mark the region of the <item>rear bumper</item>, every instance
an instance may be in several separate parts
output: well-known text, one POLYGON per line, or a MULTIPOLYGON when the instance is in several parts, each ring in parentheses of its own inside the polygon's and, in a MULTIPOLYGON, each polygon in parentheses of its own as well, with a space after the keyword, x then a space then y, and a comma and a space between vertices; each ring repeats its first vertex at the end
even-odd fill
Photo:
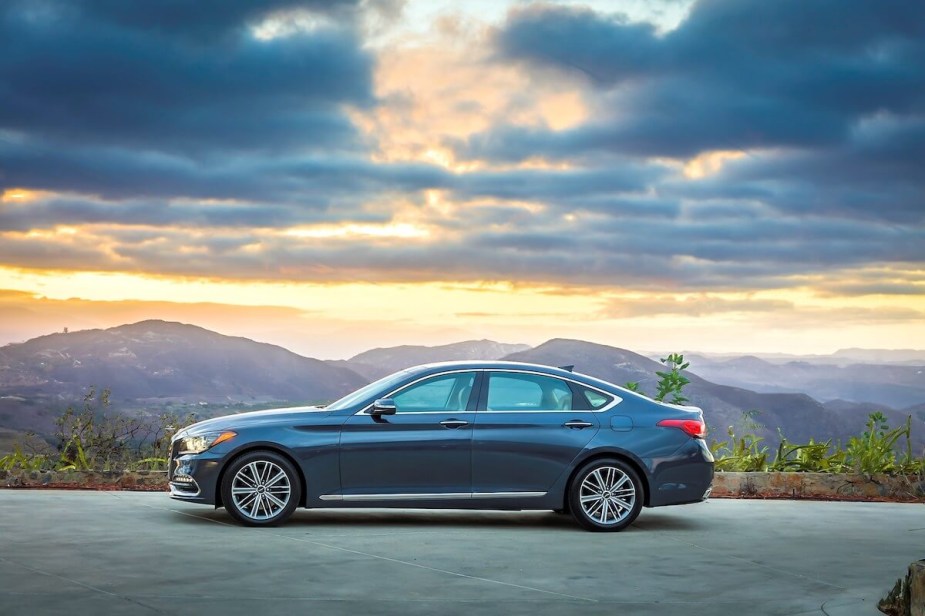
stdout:
POLYGON ((690 439, 690 441, 680 448, 673 456, 658 463, 651 476, 649 506, 655 507, 699 502, 707 499, 711 491, 714 471, 714 459, 703 439, 690 439))

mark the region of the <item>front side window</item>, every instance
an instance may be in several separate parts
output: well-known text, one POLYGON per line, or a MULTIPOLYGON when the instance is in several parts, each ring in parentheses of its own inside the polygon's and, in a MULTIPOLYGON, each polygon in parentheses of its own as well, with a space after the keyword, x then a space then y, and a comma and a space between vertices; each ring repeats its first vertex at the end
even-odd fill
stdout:
POLYGON ((489 386, 487 404, 487 411, 537 411, 572 410, 572 392, 567 383, 559 379, 540 375, 522 373, 492 373, 489 377, 489 386))
POLYGON ((407 377, 409 370, 403 370, 393 374, 389 375, 367 385, 360 389, 345 396, 326 407, 329 410, 333 411, 343 409, 358 403, 368 398, 377 392, 382 390, 386 390, 407 377))
POLYGON ((414 384, 404 389, 392 396, 398 413, 436 411, 465 411, 467 406, 475 379, 475 372, 466 372, 435 376, 414 384))

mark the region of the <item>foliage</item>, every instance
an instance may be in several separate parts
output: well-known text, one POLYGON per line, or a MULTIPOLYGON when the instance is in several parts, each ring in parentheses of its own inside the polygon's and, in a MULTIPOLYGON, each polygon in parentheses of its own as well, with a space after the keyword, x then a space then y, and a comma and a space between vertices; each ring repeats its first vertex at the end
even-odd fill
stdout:
MULTIPOLYGON (((781 433, 781 441, 772 460, 768 449, 759 433, 765 428, 757 421, 758 409, 743 412, 740 430, 731 425, 727 430, 728 440, 713 442, 710 447, 715 459, 715 468, 719 471, 771 471, 841 473, 850 472, 866 474, 886 473, 925 475, 925 456, 915 458, 911 443, 911 415, 907 419, 905 425, 891 430, 882 412, 871 413, 865 431, 860 437, 852 437, 844 448, 830 440, 819 443, 812 439, 806 444, 791 444, 781 433), (897 457, 896 446, 904 437, 906 446, 903 454, 897 457)), ((690 366, 681 354, 672 353, 661 360, 668 370, 655 372, 659 379, 655 400, 662 401, 669 397, 671 403, 682 404, 689 400, 683 395, 683 388, 691 382, 681 373, 690 366)), ((639 383, 631 382, 624 386, 631 391, 638 391, 639 383)))
POLYGON ((837 447, 833 452, 831 440, 817 443, 811 438, 809 443, 796 445, 788 443, 786 439, 782 439, 777 451, 776 457, 766 470, 784 472, 817 472, 832 473, 845 472, 847 469, 845 452, 837 447))
POLYGON ((853 471, 868 474, 877 473, 890 473, 911 469, 915 464, 911 449, 911 416, 908 417, 905 426, 890 430, 886 418, 880 411, 870 414, 865 431, 861 437, 851 437, 845 449, 848 464, 853 471), (902 459, 898 459, 894 447, 898 440, 905 435, 906 438, 906 452, 902 459))
POLYGON ((27 452, 22 443, 15 444, 13 453, 0 457, 0 470, 102 470, 161 470, 166 468, 170 438, 180 428, 195 421, 192 414, 181 417, 175 413, 165 413, 155 416, 132 416, 107 412, 110 405, 110 390, 104 389, 97 394, 96 387, 90 387, 83 399, 83 405, 79 410, 70 405, 56 421, 55 448, 45 447, 51 451, 40 452, 35 448, 27 452))
POLYGON ((628 390, 633 392, 640 393, 640 382, 626 382, 623 387, 628 390))
POLYGON ((13 443, 13 451, 5 456, 0 457, 0 470, 9 470, 20 469, 28 471, 42 470, 50 465, 49 458, 54 457, 55 451, 53 447, 34 433, 28 432, 17 442, 13 443))
POLYGON ((760 413, 755 410, 743 412, 742 422, 744 433, 737 437, 734 426, 729 426, 727 433, 731 439, 727 441, 714 441, 710 447, 715 459, 715 469, 721 471, 738 471, 742 472, 763 471, 767 470, 768 448, 762 445, 763 438, 756 434, 763 426, 754 418, 760 413))
POLYGON ((674 404, 683 404, 688 401, 688 398, 684 397, 682 393, 683 388, 691 382, 680 373, 689 367, 689 362, 685 362, 682 354, 671 353, 667 358, 659 360, 669 369, 666 371, 657 371, 656 374, 660 379, 657 385, 657 392, 655 398, 658 401, 664 401, 667 395, 671 395, 670 402, 674 404))
POLYGON ((47 456, 40 454, 28 453, 24 452, 21 442, 13 444, 13 452, 0 458, 0 470, 9 470, 20 469, 28 471, 40 470, 48 464, 47 456))
POLYGON ((816 442, 812 439, 806 444, 791 444, 783 437, 773 460, 769 461, 768 448, 761 445, 763 439, 755 434, 763 427, 753 419, 758 411, 750 411, 743 414, 744 433, 737 437, 734 427, 730 426, 728 432, 730 439, 712 443, 710 448, 715 458, 715 468, 719 471, 757 471, 888 474, 925 475, 925 456, 917 458, 913 455, 911 443, 911 415, 900 428, 890 429, 885 416, 880 412, 872 413, 869 417, 866 431, 860 437, 852 437, 844 448, 838 445, 832 445, 832 441, 816 442), (895 446, 903 436, 906 442, 905 450, 902 455, 897 455, 895 446))

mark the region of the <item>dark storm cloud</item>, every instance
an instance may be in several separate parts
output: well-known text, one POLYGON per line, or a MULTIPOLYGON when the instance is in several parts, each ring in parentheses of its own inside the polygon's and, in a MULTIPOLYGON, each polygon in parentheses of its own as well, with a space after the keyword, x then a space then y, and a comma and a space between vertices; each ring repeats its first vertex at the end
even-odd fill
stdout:
MULTIPOLYGON (((222 227, 271 227, 284 226, 302 222, 309 217, 293 208, 261 203, 229 204, 174 203, 138 200, 131 200, 123 202, 107 202, 76 198, 56 198, 50 200, 20 204, 12 203, 6 205, 0 213, 0 230, 27 231, 31 229, 51 228, 57 225, 105 224, 112 225, 169 226, 183 226, 195 228, 222 227)), ((316 214, 314 220, 320 220, 324 216, 316 214)))
MULTIPOLYGON (((372 60, 348 23, 268 41, 255 40, 243 26, 277 8, 303 5, 295 2, 250 3, 240 2, 95 2, 75 3, 47 0, 39 3, 11 2, 0 7, 0 101, 0 128, 26 134, 30 139, 62 144, 94 143, 156 151, 193 153, 201 157, 233 150, 350 149, 358 145, 353 129, 339 108, 341 104, 370 105, 372 60), (202 31, 226 33, 219 39, 198 36, 202 31)), ((308 3, 318 11, 325 3, 308 3)), ((28 155, 28 141, 22 146, 28 155)))
POLYGON ((713 181, 704 183, 704 194, 709 194, 710 187, 719 192, 762 186, 766 192, 765 199, 779 209, 798 214, 808 213, 842 215, 865 219, 886 219, 897 223, 918 224, 925 222, 925 174, 922 170, 925 159, 925 117, 906 120, 891 118, 873 119, 856 131, 852 138, 840 147, 796 152, 784 156, 760 157, 731 163, 724 174, 713 181))
MULTIPOLYGON (((258 3, 251 0, 161 0, 157 2, 126 2, 122 0, 79 0, 68 2, 68 6, 76 8, 98 20, 109 22, 134 30, 156 30, 175 36, 179 34, 197 38, 223 35, 237 30, 273 12, 289 10, 305 9, 332 14, 342 19, 350 17, 347 9, 357 4, 356 0, 262 0, 258 3)), ((31 6, 42 5, 42 0, 36 2, 30 0, 31 6)))
MULTIPOLYGON (((662 35, 647 25, 631 24, 591 10, 543 5, 513 12, 494 38, 498 57, 520 62, 539 79, 561 78, 569 73, 586 86, 585 95, 594 112, 587 122, 563 131, 501 124, 453 145, 460 156, 512 163, 537 157, 588 164, 605 156, 690 158, 717 149, 750 151, 745 159, 726 161, 722 171, 696 181, 677 177, 651 182, 660 198, 708 216, 750 218, 756 223, 749 232, 763 236, 772 231, 765 219, 779 215, 828 217, 835 225, 842 218, 918 226, 925 220, 925 66, 925 3, 900 0, 873 3, 862 0, 751 2, 713 0, 696 3, 678 28, 662 35)), ((748 242, 735 246, 702 237, 709 258, 731 259, 750 250, 748 242)), ((924 255, 902 242, 878 251, 886 261, 907 257, 916 262, 924 255)), ((787 246, 818 239, 799 232, 780 245, 787 246)))
MULTIPOLYGON (((0 134, 0 189, 23 186, 93 195, 110 200, 147 198, 230 199, 298 206, 303 213, 302 219, 278 220, 278 224, 304 222, 335 206, 346 220, 354 218, 364 202, 386 194, 413 195, 428 189, 446 189, 459 199, 511 199, 546 203, 561 208, 579 208, 648 215, 669 215, 677 209, 669 203, 635 201, 625 195, 644 191, 650 182, 664 175, 666 170, 625 160, 603 169, 550 170, 518 169, 497 171, 485 170, 457 176, 437 166, 414 163, 377 164, 353 158, 324 155, 258 158, 230 156, 207 163, 181 156, 119 148, 73 146, 64 150, 51 144, 24 146, 21 140, 5 141, 0 134)), ((131 223, 130 213, 139 214, 137 222, 144 223, 144 217, 158 217, 158 212, 146 212, 141 204, 136 208, 96 208, 96 212, 112 212, 114 222, 131 223)), ((50 221, 66 201, 57 201, 42 206, 50 221)), ((35 207, 23 211, 24 219, 31 213, 39 225, 43 218, 35 207)), ((209 224, 220 224, 218 217, 210 217, 209 224)), ((228 224, 236 224, 233 212, 228 224)), ((266 212, 272 223, 272 208, 266 212)), ((84 222, 102 222, 91 217, 84 222)))
POLYGON ((581 168, 572 170, 520 169, 493 172, 489 171, 471 173, 455 178, 451 185, 460 197, 487 196, 510 199, 539 200, 557 202, 579 196, 612 195, 630 192, 643 191, 653 181, 665 173, 662 169, 623 159, 612 166, 597 168, 581 168))
POLYGON ((894 0, 873 3, 865 0, 746 2, 735 0, 716 0, 696 3, 687 19, 675 30, 660 36, 651 27, 631 24, 584 9, 536 7, 513 13, 496 38, 497 51, 504 57, 524 62, 533 67, 550 67, 588 77, 596 89, 608 92, 608 101, 618 114, 571 130, 557 132, 506 128, 471 139, 468 150, 471 156, 513 160, 539 155, 565 156, 585 150, 605 150, 649 155, 690 156, 704 150, 791 146, 814 147, 842 142, 857 119, 872 113, 918 114, 925 110, 925 3, 894 0))

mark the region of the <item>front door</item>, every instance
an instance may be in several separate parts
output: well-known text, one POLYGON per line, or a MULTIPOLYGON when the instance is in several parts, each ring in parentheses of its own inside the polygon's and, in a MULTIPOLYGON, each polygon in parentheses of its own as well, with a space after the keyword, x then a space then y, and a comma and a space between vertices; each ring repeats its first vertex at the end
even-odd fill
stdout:
POLYGON ((476 397, 473 393, 477 373, 473 371, 458 371, 429 376, 390 394, 396 406, 396 414, 375 417, 364 410, 351 417, 343 425, 341 439, 341 480, 343 500, 426 500, 430 498, 467 498, 471 490, 471 451, 472 429, 475 419, 476 397))

